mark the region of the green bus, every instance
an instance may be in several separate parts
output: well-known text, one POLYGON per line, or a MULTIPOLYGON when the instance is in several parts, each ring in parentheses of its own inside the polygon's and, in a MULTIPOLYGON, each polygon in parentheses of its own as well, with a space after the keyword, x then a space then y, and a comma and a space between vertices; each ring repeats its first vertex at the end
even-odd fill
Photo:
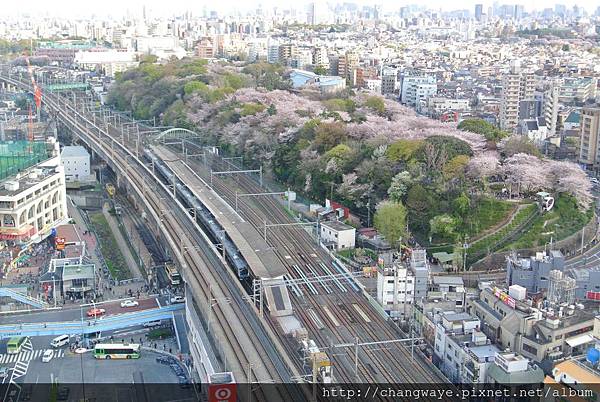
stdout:
POLYGON ((29 337, 13 337, 8 340, 7 345, 7 354, 16 354, 20 353, 23 346, 26 342, 28 338, 29 337))
POLYGON ((136 359, 140 357, 140 344, 96 344, 94 348, 94 357, 97 359, 136 359))

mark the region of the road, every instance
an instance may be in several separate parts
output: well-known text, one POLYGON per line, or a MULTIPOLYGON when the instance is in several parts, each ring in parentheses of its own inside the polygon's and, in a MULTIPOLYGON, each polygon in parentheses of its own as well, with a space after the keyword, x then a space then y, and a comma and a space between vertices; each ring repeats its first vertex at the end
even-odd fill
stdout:
MULTIPOLYGON (((600 266, 600 241, 598 243, 589 248, 585 250, 583 254, 579 254, 568 259, 565 264, 565 269, 586 268, 591 268, 600 266)), ((598 185, 594 185, 592 190, 592 194, 596 197, 596 215, 600 217, 600 188, 598 185)))
MULTIPOLYGON (((35 311, 30 313, 20 314, 1 315, 2 324, 36 323, 49 322, 54 322, 73 321, 80 320, 82 315, 82 309, 84 320, 89 320, 85 313, 93 306, 87 305, 83 307, 77 305, 67 305, 67 307, 54 310, 35 311)), ((160 306, 156 298, 138 299, 139 307, 120 308, 120 301, 114 301, 102 303, 98 303, 96 307, 106 309, 106 315, 114 315, 127 312, 140 311, 158 307, 160 306)))

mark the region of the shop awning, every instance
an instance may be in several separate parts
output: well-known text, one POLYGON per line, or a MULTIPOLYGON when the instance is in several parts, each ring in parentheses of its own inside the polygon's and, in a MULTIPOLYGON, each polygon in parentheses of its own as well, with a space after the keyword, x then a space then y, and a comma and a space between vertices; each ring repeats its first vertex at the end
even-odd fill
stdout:
POLYGON ((593 341, 594 340, 592 336, 588 334, 583 334, 585 335, 582 335, 567 339, 566 342, 570 347, 576 347, 593 341))

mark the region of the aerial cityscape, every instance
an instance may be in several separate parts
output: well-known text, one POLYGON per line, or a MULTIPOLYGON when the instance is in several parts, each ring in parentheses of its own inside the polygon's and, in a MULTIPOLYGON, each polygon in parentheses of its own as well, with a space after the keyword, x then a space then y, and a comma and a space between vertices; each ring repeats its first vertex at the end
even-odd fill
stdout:
POLYGON ((591 1, 550 3, 532 0, 520 3, 478 2, 250 2, 246 4, 140 1, 86 3, 60 0, 11 4, 0 15, 0 401, 220 401, 437 400, 600 400, 600 4, 591 1))

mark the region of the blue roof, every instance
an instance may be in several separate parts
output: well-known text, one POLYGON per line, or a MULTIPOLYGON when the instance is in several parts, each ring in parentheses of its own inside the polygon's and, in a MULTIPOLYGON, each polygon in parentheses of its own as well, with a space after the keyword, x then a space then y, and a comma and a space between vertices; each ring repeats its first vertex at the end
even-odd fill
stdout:
POLYGON ((565 121, 565 123, 579 123, 580 121, 580 113, 574 111, 572 112, 571 112, 565 121))

